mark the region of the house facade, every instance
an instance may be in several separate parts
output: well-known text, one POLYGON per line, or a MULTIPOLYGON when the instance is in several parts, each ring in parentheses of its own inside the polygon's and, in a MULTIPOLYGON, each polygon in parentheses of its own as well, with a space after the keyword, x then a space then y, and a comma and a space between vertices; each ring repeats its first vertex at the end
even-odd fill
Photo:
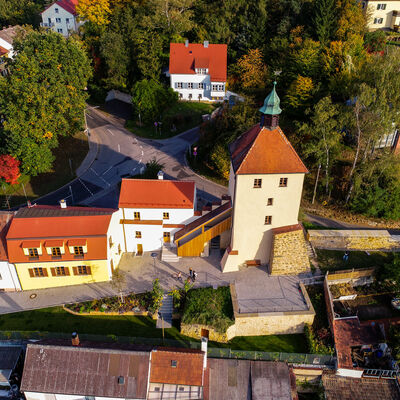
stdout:
POLYGON ((7 28, 0 30, 0 72, 4 77, 7 73, 6 66, 6 62, 7 58, 12 58, 14 53, 13 50, 13 40, 17 32, 20 27, 18 26, 12 26, 7 28))
POLYGON ((379 0, 367 0, 362 2, 363 9, 369 13, 370 17, 368 24, 368 28, 371 30, 375 30, 379 29, 399 31, 400 23, 400 0, 387 0, 383 1, 379 0))
POLYGON ((146 251, 160 250, 165 243, 173 245, 174 235, 177 231, 196 218, 194 211, 196 207, 196 190, 195 183, 190 181, 174 181, 159 179, 155 180, 137 179, 122 179, 119 206, 123 235, 124 251, 133 252, 139 255, 146 251))
POLYGON ((78 4, 78 0, 58 0, 45 9, 41 14, 42 18, 41 26, 43 27, 52 29, 52 30, 61 34, 64 36, 68 36, 71 31, 76 32, 81 24, 77 19, 76 5, 78 4))
POLYGON ((230 245, 226 251, 221 262, 224 272, 236 271, 241 265, 264 265, 269 263, 272 249, 274 229, 298 225, 298 216, 302 191, 304 176, 308 171, 282 131, 279 126, 280 102, 274 87, 272 91, 266 98, 263 106, 260 110, 262 120, 230 145, 231 165, 229 185, 229 194, 232 198, 233 208, 231 239, 230 245))
POLYGON ((41 206, 38 205, 19 209, 13 219, 6 237, 9 262, 15 265, 22 290, 36 289, 106 281, 111 280, 113 269, 117 267, 122 253, 120 242, 121 233, 116 210, 78 207, 54 206, 41 206))
POLYGON ((220 101, 224 99, 226 91, 227 57, 227 45, 221 44, 210 44, 206 41, 202 44, 192 44, 187 41, 184 43, 170 43, 170 58, 169 69, 171 88, 178 92, 180 99, 192 101, 220 101))

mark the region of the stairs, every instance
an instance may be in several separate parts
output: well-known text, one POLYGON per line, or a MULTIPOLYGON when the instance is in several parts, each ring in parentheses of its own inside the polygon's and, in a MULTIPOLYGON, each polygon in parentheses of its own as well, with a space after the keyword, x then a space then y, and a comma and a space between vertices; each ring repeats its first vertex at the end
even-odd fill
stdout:
POLYGON ((213 249, 220 250, 220 237, 218 236, 213 238, 212 237, 210 244, 210 248, 213 249))
POLYGON ((176 247, 172 247, 172 246, 166 243, 163 244, 161 255, 161 260, 168 263, 174 263, 179 262, 179 258, 177 255, 176 251, 176 247))
POLYGON ((162 301, 162 305, 160 309, 159 310, 159 316, 156 323, 156 328, 162 328, 166 329, 172 327, 172 323, 173 303, 173 297, 167 294, 164 294, 162 301))

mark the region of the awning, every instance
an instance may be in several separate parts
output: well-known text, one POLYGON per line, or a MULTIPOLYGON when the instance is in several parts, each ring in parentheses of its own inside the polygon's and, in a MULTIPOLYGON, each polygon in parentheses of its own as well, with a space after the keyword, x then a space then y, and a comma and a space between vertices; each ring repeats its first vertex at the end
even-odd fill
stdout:
POLYGON ((72 247, 75 246, 86 246, 87 240, 85 239, 72 239, 68 240, 68 246, 72 247))
POLYGON ((62 241, 64 240, 47 240, 45 243, 45 247, 49 248, 54 247, 63 247, 64 242, 62 241))
POLYGON ((40 248, 41 246, 41 242, 39 241, 35 241, 31 240, 33 241, 26 241, 22 242, 22 248, 40 248))

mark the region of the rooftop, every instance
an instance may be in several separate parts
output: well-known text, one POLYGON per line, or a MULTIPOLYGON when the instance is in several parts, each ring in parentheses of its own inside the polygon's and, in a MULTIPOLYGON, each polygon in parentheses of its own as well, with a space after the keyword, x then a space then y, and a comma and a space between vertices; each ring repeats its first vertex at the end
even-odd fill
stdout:
POLYGON ((7 251, 6 238, 7 233, 10 226, 11 221, 15 213, 14 212, 4 211, 0 211, 0 261, 4 261, 8 260, 8 255, 7 251))
POLYGON ((150 353, 135 351, 100 348, 46 345, 40 344, 28 344, 27 349, 23 376, 20 390, 35 392, 85 396, 95 396, 104 397, 145 399, 147 394, 148 369, 150 353))
POLYGON ((54 4, 56 4, 61 7, 65 10, 73 15, 77 15, 76 8, 77 3, 78 5, 78 0, 59 0, 51 4, 47 7, 45 9, 42 13, 45 11, 54 4))
POLYGON ((18 361, 22 351, 22 348, 17 346, 7 347, 0 346, 0 382, 8 382, 9 379, 18 361))
POLYGON ((230 150, 233 169, 236 174, 267 174, 290 173, 308 173, 307 169, 298 155, 280 128, 278 127, 271 130, 258 124, 243 134, 234 142, 229 146, 230 150))
POLYGON ((119 207, 128 208, 145 208, 168 209, 190 209, 194 207, 195 197, 195 183, 192 181, 181 181, 163 180, 157 179, 153 180, 145 179, 122 179, 119 203, 119 207))
POLYGON ((0 39, 2 39, 8 43, 12 45, 13 41, 14 38, 17 33, 17 32, 20 27, 21 26, 15 25, 17 26, 11 26, 7 28, 0 30, 0 39))
POLYGON ((187 46, 183 43, 170 43, 170 57, 169 70, 170 74, 196 74, 195 68, 208 68, 210 77, 212 82, 226 82, 227 70, 227 44, 209 44, 207 48, 202 44, 189 43, 187 46))

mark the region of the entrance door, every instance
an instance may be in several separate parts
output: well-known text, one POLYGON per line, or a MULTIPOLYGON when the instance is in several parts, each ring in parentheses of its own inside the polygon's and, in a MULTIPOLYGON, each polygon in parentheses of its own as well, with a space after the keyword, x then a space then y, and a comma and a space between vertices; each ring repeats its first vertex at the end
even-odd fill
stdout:
POLYGON ((170 232, 164 232, 163 235, 164 243, 169 243, 170 241, 170 232))
POLYGON ((136 255, 141 256, 143 253, 143 248, 142 244, 137 244, 137 251, 136 255))

